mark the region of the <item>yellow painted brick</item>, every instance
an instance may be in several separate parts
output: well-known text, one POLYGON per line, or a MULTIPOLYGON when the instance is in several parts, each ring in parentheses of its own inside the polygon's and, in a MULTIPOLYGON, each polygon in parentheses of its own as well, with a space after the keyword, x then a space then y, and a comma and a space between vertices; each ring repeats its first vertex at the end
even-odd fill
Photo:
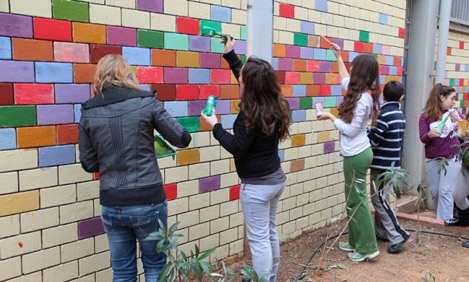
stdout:
POLYGON ((164 0, 164 14, 169 14, 183 16, 187 16, 188 14, 188 1, 186 0, 164 0))
POLYGON ((171 15, 167 15, 158 13, 151 13, 151 29, 154 30, 164 31, 175 32, 176 30, 176 17, 171 15))
POLYGON ((210 223, 208 222, 206 223, 200 224, 193 226, 189 228, 189 241, 197 240, 198 239, 203 238, 209 235, 210 223))
POLYGON ((76 200, 76 187, 75 183, 70 185, 60 186, 50 188, 42 189, 40 191, 40 200, 41 208, 55 206, 75 202, 76 200))
POLYGON ((122 25, 128 27, 140 28, 145 29, 149 29, 150 27, 150 13, 145 11, 141 11, 128 9, 122 9, 122 25))
POLYGON ((232 23, 244 25, 248 24, 247 23, 247 11, 244 10, 232 9, 232 23))
POLYGON ((201 163, 199 164, 190 165, 189 168, 189 179, 191 180, 200 178, 210 176, 210 164, 208 163, 201 163))
POLYGON ((305 135, 301 134, 303 135, 297 135, 291 136, 291 143, 292 147, 296 147, 305 145, 305 135))
POLYGON ((4 259, 16 256, 33 252, 41 249, 41 234, 38 230, 38 232, 24 234, 0 240, 0 248, 2 251, 1 255, 3 260, 4 259))
POLYGON ((131 8, 136 9, 135 0, 106 0, 106 5, 111 6, 116 6, 128 8, 131 8))
POLYGON ((211 16, 210 5, 206 4, 193 2, 188 2, 188 7, 189 17, 193 18, 210 20, 211 19, 210 14, 211 16))
POLYGON ((177 165, 179 166, 197 163, 200 161, 200 153, 199 149, 190 149, 188 150, 181 150, 177 152, 177 165))
POLYGON ((60 220, 61 224, 77 221, 93 217, 93 201, 83 201, 85 202, 80 202, 60 207, 60 220))
POLYGON ((239 113, 240 110, 239 107, 240 100, 236 99, 237 100, 230 100, 230 111, 232 114, 236 114, 239 113))
POLYGON ((74 242, 67 244, 61 246, 61 254, 62 262, 66 262, 78 259, 84 257, 88 256, 94 253, 94 239, 92 238, 89 238, 85 239, 74 242))
POLYGON ((234 159, 230 159, 230 172, 232 172, 236 171, 236 167, 235 164, 234 159))
POLYGON ((15 258, 4 260, 0 260, 0 280, 3 281, 8 279, 11 278, 19 276, 22 274, 21 267, 21 258, 19 257, 15 257, 15 258))
POLYGON ((43 209, 36 211, 25 213, 20 214, 21 221, 21 232, 27 232, 34 231, 58 225, 59 223, 59 212, 58 208, 51 208, 47 209, 43 209))
POLYGON ((106 252, 87 257, 79 260, 79 275, 81 276, 101 270, 110 267, 110 252, 108 251, 106 252))
POLYGON ((200 59, 199 53, 195 52, 179 51, 177 53, 177 66, 180 67, 199 67, 200 63, 200 59))
POLYGON ((117 7, 106 6, 102 5, 90 4, 89 7, 89 11, 90 23, 96 23, 110 25, 115 25, 120 26, 121 24, 121 9, 117 7))
POLYGON ((318 132, 318 143, 322 143, 330 141, 330 132, 328 131, 321 131, 323 132, 318 132))
POLYGON ((95 181, 84 182, 80 183, 77 184, 77 200, 80 201, 98 198, 99 196, 99 180, 95 180, 95 181))
MULTIPOLYGON (((73 262, 62 264, 58 266, 43 270, 43 277, 44 281, 56 282, 67 281, 74 278, 78 277, 78 261, 73 261, 73 262)), ((104 280, 99 280, 102 281, 104 280)))
POLYGON ((8 237, 14 235, 16 235, 20 233, 20 219, 19 221, 20 216, 18 215, 12 215, 10 216, 0 217, 0 238, 8 237))
POLYGON ((36 168, 38 165, 38 155, 36 149, 28 149, 26 150, 12 150, 0 151, 0 172, 9 171, 20 170, 32 168, 36 168))
POLYGON ((11 0, 10 3, 11 13, 27 15, 43 17, 48 18, 52 17, 51 0, 11 0))
POLYGON ((199 214, 199 210, 194 210, 196 211, 191 211, 186 213, 180 214, 177 217, 177 219, 180 223, 178 227, 179 228, 185 228, 194 225, 199 224, 200 220, 199 214))
POLYGON ((42 236, 43 248, 46 248, 55 246, 60 245, 74 241, 78 239, 77 235, 78 233, 77 224, 75 223, 66 225, 62 225, 57 227, 46 229, 42 231, 42 236))
POLYGON ((210 162, 210 175, 212 176, 230 172, 230 161, 229 159, 226 159, 222 160, 210 162))
POLYGON ((98 253, 103 252, 109 250, 109 243, 106 234, 104 234, 95 237, 95 252, 98 253))
POLYGON ((0 216, 10 215, 13 214, 35 210, 39 209, 39 191, 35 191, 25 192, 5 195, 0 197, 0 216))
POLYGON ((0 173, 0 183, 2 183, 2 187, 0 191, 0 195, 3 194, 13 193, 18 191, 18 176, 17 172, 11 172, 7 173, 0 173))
POLYGON ((51 167, 49 168, 45 168, 29 170, 24 170, 19 172, 19 182, 20 190, 25 191, 23 190, 28 190, 46 187, 53 186, 58 184, 58 180, 57 167, 51 167))

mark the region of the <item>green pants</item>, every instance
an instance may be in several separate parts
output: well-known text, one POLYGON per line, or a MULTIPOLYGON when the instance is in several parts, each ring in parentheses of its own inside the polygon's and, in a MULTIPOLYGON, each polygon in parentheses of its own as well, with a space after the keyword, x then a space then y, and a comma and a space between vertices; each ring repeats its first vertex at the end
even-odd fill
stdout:
POLYGON ((348 222, 349 243, 355 250, 358 253, 364 254, 377 251, 378 249, 371 213, 369 208, 366 175, 372 160, 373 156, 372 150, 370 148, 359 154, 351 157, 344 157, 345 192, 346 202, 347 207, 346 210, 348 219, 353 218, 348 222))

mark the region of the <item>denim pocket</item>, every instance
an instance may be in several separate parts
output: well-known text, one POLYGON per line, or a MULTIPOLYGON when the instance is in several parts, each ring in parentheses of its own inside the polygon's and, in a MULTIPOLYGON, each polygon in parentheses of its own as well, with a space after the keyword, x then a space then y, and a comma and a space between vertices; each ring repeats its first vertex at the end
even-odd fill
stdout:
POLYGON ((138 233, 145 236, 158 230, 159 228, 159 224, 158 220, 160 216, 159 211, 153 211, 146 215, 133 216, 130 218, 133 227, 136 231, 138 233))

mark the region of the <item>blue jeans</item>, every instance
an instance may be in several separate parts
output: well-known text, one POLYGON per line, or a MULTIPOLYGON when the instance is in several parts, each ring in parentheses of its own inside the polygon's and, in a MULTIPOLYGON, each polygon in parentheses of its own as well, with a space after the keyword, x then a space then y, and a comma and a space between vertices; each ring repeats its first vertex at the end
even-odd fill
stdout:
POLYGON ((156 253, 156 247, 157 241, 153 240, 144 240, 148 235, 158 230, 159 228, 158 218, 167 226, 167 216, 168 208, 166 200, 165 202, 158 204, 135 206, 103 206, 101 218, 108 238, 111 254, 111 263, 113 270, 113 282, 133 282, 137 281, 136 239, 139 240, 143 265, 145 273, 145 282, 157 282, 162 269, 166 263, 166 256, 162 253, 156 253))

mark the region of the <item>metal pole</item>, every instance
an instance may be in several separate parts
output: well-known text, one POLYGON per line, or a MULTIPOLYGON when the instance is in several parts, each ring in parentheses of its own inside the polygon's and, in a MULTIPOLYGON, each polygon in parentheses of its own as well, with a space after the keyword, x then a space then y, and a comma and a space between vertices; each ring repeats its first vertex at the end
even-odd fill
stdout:
POLYGON ((440 12, 438 24, 438 38, 436 75, 435 82, 438 83, 444 83, 445 78, 446 62, 448 42, 449 27, 450 21, 452 0, 440 0, 440 12))

